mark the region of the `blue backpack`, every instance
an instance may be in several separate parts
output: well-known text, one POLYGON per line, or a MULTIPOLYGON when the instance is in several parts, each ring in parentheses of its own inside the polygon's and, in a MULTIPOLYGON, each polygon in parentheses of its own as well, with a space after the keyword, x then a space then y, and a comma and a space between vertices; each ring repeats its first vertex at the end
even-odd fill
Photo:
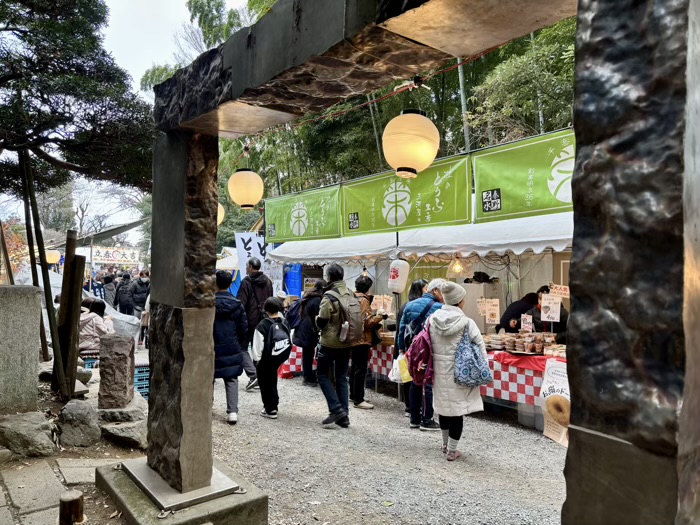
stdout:
POLYGON ((302 300, 298 300, 289 307, 286 316, 286 320, 290 328, 293 330, 298 328, 301 322, 301 310, 302 300))
POLYGON ((466 326, 464 332, 457 347, 455 358, 454 382, 462 386, 469 387, 477 387, 489 384, 493 382, 493 376, 487 360, 484 357, 478 345, 470 340, 466 326))

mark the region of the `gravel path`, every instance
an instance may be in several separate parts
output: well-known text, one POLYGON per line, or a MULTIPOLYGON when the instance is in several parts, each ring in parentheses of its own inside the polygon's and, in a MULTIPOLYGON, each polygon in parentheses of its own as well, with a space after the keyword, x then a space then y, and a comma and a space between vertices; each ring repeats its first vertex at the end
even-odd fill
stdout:
POLYGON ((223 383, 217 380, 215 390, 213 436, 214 455, 270 495, 270 523, 282 525, 305 524, 439 524, 538 525, 559 524, 565 489, 563 474, 565 449, 543 437, 542 433, 519 426, 506 416, 479 415, 466 418, 460 449, 466 457, 454 463, 446 462, 440 450, 441 433, 410 430, 398 399, 368 391, 370 401, 376 405, 375 410, 364 411, 351 408, 349 429, 321 427, 320 422, 328 413, 321 389, 302 386, 300 378, 290 380, 280 379, 280 415, 278 420, 268 420, 257 415, 262 408, 259 392, 244 392, 246 379, 241 377, 239 424, 232 427, 225 423, 225 397, 223 383))

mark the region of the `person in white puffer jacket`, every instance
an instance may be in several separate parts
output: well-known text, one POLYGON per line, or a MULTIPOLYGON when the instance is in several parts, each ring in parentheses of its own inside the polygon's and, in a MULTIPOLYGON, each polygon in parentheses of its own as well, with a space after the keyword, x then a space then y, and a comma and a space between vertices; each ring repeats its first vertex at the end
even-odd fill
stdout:
POLYGON ((485 344, 479 329, 474 321, 466 316, 462 309, 466 298, 466 292, 464 288, 452 282, 446 282, 441 288, 445 306, 430 317, 430 332, 433 354, 434 385, 433 387, 435 412, 439 415, 439 421, 443 437, 443 453, 447 454, 447 461, 454 461, 463 455, 457 450, 463 428, 464 416, 484 409, 479 389, 462 386, 454 382, 455 356, 458 345, 463 336, 468 336, 479 348, 486 358, 485 344))

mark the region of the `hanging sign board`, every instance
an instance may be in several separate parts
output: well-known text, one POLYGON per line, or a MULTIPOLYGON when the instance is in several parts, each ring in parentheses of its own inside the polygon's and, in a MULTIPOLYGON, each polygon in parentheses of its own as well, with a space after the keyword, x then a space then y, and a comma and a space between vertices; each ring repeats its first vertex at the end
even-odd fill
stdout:
POLYGON ((93 263, 105 265, 137 265, 139 261, 139 250, 127 248, 119 248, 99 246, 93 246, 93 263))
POLYGON ((575 164, 575 137, 572 130, 565 130, 487 149, 473 154, 471 160, 476 186, 476 222, 483 222, 554 213, 572 210, 571 180, 575 164))
POLYGON ((561 298, 550 294, 542 294, 542 301, 541 320, 544 322, 559 322, 560 318, 561 298))
POLYGON ((556 296, 562 298, 569 298, 570 296, 569 287, 567 286, 556 284, 550 282, 549 286, 550 290, 549 295, 556 296))
POLYGON ((265 219, 268 241, 276 243, 288 241, 336 238, 342 236, 339 222, 340 192, 340 186, 335 186, 302 192, 298 194, 265 200, 265 219))
POLYGON ((463 156, 435 163, 412 179, 402 179, 397 177, 394 172, 386 173, 355 181, 344 183, 341 189, 342 215, 342 227, 343 235, 350 235, 401 230, 429 226, 470 223, 470 214, 471 190, 468 158, 463 156))
POLYGON ((486 323, 494 325, 500 323, 500 307, 498 298, 494 298, 492 299, 486 299, 485 306, 485 319, 486 323))

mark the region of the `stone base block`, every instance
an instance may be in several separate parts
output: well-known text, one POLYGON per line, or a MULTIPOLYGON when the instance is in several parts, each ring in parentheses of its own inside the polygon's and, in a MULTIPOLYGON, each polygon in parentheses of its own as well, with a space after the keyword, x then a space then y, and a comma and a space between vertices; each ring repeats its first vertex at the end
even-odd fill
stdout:
POLYGON ((670 525, 674 523, 678 505, 678 484, 675 458, 656 455, 643 450, 626 441, 570 424, 569 429, 569 446, 565 470, 568 489, 567 498, 562 511, 562 525, 580 525, 585 524, 608 525, 670 525))
MULTIPOLYGON (((201 525, 207 523, 214 525, 268 525, 268 497, 262 491, 222 464, 215 462, 215 467, 228 478, 236 480, 241 487, 247 490, 246 494, 224 496, 207 502, 196 504, 168 516, 166 522, 170 525, 201 525)), ((164 520, 157 517, 161 510, 134 482, 124 470, 114 470, 114 466, 104 466, 96 469, 96 486, 110 496, 129 525, 163 525, 164 520)))

